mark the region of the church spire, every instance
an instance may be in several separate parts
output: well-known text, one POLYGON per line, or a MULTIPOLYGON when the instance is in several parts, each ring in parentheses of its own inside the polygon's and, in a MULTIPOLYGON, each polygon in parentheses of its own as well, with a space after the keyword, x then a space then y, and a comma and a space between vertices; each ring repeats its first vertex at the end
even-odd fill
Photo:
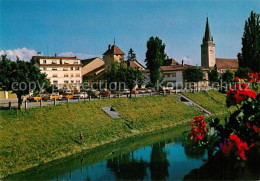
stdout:
POLYGON ((209 24, 208 20, 208 16, 207 18, 205 32, 205 34, 203 38, 203 42, 213 42, 213 37, 211 36, 209 24))

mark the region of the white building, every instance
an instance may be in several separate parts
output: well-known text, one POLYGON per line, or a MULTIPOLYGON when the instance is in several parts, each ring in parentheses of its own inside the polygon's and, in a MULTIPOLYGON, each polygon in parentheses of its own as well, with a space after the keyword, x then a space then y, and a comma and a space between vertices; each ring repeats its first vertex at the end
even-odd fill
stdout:
MULTIPOLYGON (((168 57, 166 61, 170 61, 171 63, 171 65, 165 66, 161 66, 160 69, 161 76, 165 77, 164 78, 165 83, 169 86, 173 85, 171 86, 175 87, 180 88, 186 87, 185 82, 183 79, 183 70, 184 70, 189 67, 194 67, 196 66, 186 64, 185 65, 183 60, 181 64, 180 64, 175 60, 172 57, 170 60, 168 57)), ((198 68, 201 68, 204 74, 203 81, 200 82, 200 87, 203 87, 208 85, 208 73, 207 73, 209 69, 208 68, 200 67, 198 68)), ((146 69, 145 72, 145 77, 149 82, 150 80, 150 73, 148 69, 146 69)))
POLYGON ((69 84, 74 85, 78 84, 78 85, 82 83, 82 76, 81 72, 82 66, 80 59, 76 57, 59 57, 55 55, 56 56, 33 56, 33 59, 37 60, 38 64, 38 66, 40 69, 42 73, 46 73, 47 74, 47 78, 49 79, 51 84, 54 84, 60 88, 63 87, 64 84, 68 85, 69 84))

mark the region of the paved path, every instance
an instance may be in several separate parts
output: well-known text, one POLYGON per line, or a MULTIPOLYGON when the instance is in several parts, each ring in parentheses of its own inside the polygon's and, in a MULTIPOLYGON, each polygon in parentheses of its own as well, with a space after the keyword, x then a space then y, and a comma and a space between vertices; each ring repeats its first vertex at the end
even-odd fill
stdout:
MULTIPOLYGON (((180 94, 183 92, 190 92, 190 90, 186 89, 181 89, 183 90, 178 89, 177 90, 173 90, 169 92, 162 92, 162 90, 159 94, 158 92, 146 93, 132 94, 132 97, 144 97, 153 95, 180 94)), ((5 100, 0 100, 0 108, 9 108, 9 104, 11 101, 11 107, 13 108, 17 108, 18 106, 18 100, 16 99, 9 99, 5 100)), ((50 101, 42 101, 42 103, 38 102, 28 102, 27 100, 27 108, 43 106, 50 106, 54 105, 54 101, 50 101)), ((186 97, 182 95, 186 99, 190 101, 194 105, 210 116, 214 114, 211 113, 207 110, 194 102, 186 97)), ((69 101, 70 103, 77 102, 89 101, 89 98, 85 98, 87 99, 70 99, 69 101)), ((57 100, 56 103, 56 105, 61 104, 68 103, 68 101, 66 100, 57 100)), ((111 98, 118 98, 118 95, 112 94, 111 93, 111 98)), ((98 98, 91 98, 91 101, 100 100, 99 96, 98 98)), ((127 98, 127 95, 120 95, 120 98, 127 98)), ((23 108, 25 108, 25 101, 23 101, 23 108)), ((103 98, 103 97, 100 99, 110 99, 108 98, 103 98)), ((203 91, 205 90, 201 90, 199 91, 203 91)))
POLYGON ((187 100, 193 104, 193 105, 197 107, 203 112, 210 117, 215 115, 203 107, 193 101, 187 97, 182 94, 180 94, 181 97, 187 100))

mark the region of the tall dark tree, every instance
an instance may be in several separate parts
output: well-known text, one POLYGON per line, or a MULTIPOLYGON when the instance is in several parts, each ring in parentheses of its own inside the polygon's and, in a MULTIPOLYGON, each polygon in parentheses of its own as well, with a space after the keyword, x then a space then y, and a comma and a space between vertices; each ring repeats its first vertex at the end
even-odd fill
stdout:
POLYGON ((127 60, 127 61, 134 60, 136 60, 136 54, 135 54, 133 49, 131 47, 128 53, 127 60))
POLYGON ((152 84, 155 85, 157 81, 160 77, 160 67, 162 66, 163 62, 167 56, 165 52, 165 48, 166 46, 159 37, 150 37, 150 38, 147 43, 147 47, 146 58, 145 60, 147 68, 150 70, 150 79, 152 84))
POLYGON ((16 62, 10 60, 6 55, 2 55, 0 62, 0 86, 3 90, 7 91, 11 91, 17 95, 18 101, 18 108, 21 109, 22 107, 22 96, 26 95, 30 93, 30 91, 39 91, 45 88, 49 85, 49 81, 50 80, 46 79, 46 74, 42 74, 39 69, 36 65, 36 61, 32 60, 28 62, 23 61, 18 58, 16 62))
POLYGON ((211 84, 215 82, 218 82, 219 80, 219 74, 216 68, 212 69, 208 74, 209 82, 210 80, 211 84))
POLYGON ((234 77, 235 79, 234 74, 234 73, 229 70, 228 70, 223 74, 222 79, 223 77, 223 82, 227 82, 225 83, 229 84, 234 81, 234 77))
POLYGON ((248 73, 251 73, 253 71, 249 68, 247 67, 243 68, 244 67, 240 68, 235 72, 235 76, 240 78, 244 78, 248 79, 248 73))
POLYGON ((169 176, 168 168, 169 166, 169 162, 167 158, 167 153, 165 150, 165 142, 164 141, 157 143, 153 144, 151 155, 150 163, 151 179, 152 180, 167 180, 167 179, 169 176))
POLYGON ((260 15, 252 11, 249 18, 248 19, 245 23, 244 32, 242 39, 242 53, 238 53, 239 66, 242 67, 247 67, 251 68, 254 72, 260 72, 260 15))

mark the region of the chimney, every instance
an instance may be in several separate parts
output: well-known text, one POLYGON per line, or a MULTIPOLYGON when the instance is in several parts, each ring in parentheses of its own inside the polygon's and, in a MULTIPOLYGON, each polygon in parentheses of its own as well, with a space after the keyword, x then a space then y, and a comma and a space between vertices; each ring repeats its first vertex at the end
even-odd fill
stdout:
POLYGON ((109 43, 108 48, 108 50, 111 50, 111 45, 109 43))
POLYGON ((182 60, 182 66, 184 66, 184 60, 182 60))
POLYGON ((57 54, 55 52, 55 57, 57 57, 57 54))

